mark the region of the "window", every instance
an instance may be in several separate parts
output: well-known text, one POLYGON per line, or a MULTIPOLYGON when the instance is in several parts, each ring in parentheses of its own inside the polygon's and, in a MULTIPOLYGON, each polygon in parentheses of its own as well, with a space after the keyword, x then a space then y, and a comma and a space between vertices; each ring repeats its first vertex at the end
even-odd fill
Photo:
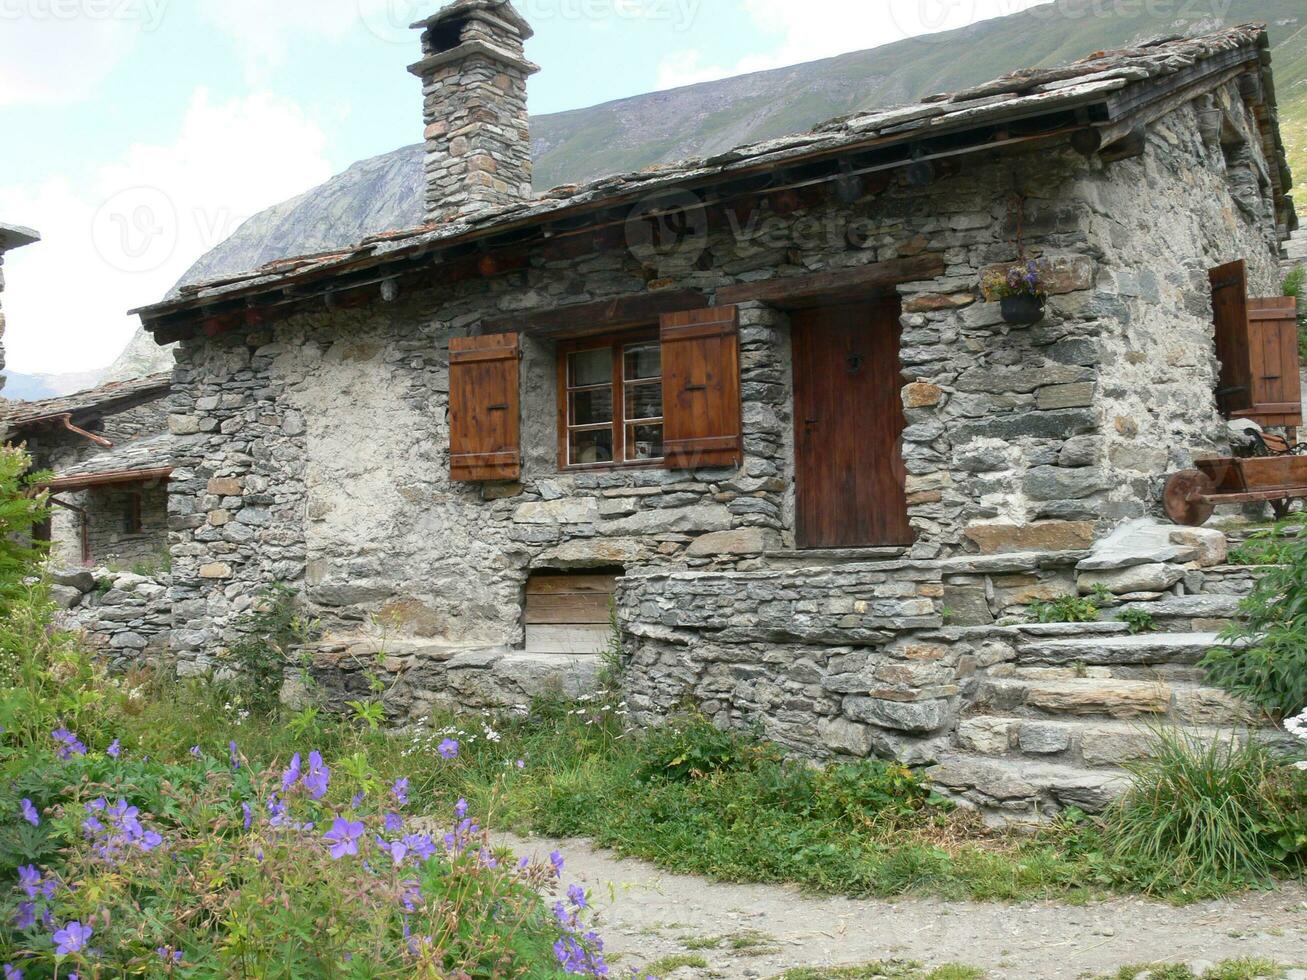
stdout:
POLYGON ((663 461, 663 411, 662 348, 654 334, 629 334, 622 337, 575 341, 562 346, 559 352, 560 468, 575 468, 654 464, 663 461))
POLYGON ((133 535, 142 533, 142 513, 141 508, 142 502, 140 493, 128 493, 124 498, 124 534, 133 535))

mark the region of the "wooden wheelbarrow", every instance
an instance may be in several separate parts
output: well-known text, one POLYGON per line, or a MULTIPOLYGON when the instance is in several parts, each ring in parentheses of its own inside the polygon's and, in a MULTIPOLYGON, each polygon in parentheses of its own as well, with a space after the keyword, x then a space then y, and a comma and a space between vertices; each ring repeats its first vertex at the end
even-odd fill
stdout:
POLYGON ((1222 457, 1195 460, 1195 469, 1177 472, 1168 479, 1163 490, 1163 504, 1166 514, 1178 525, 1201 526, 1209 519, 1217 505, 1264 502, 1270 503, 1278 519, 1287 515, 1291 500, 1307 497, 1307 456, 1284 455, 1278 456, 1247 458, 1222 457))

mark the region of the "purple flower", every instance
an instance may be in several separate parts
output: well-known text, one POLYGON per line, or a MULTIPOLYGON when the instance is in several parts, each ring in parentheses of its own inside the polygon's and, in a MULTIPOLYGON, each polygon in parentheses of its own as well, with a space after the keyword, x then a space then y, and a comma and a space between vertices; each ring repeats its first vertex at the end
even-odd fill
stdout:
POLYGON ((36 898, 40 891, 42 876, 39 870, 34 865, 20 866, 18 870, 20 887, 24 890, 29 898, 36 898))
POLYGON ((309 771, 303 778, 304 786, 308 788, 313 799, 319 800, 327 794, 330 778, 330 769, 324 763, 322 756, 316 750, 309 754, 309 771))
POLYGON ((396 867, 400 866, 403 862, 408 853, 408 847, 402 840, 389 842, 379 837, 375 839, 379 847, 391 856, 393 862, 396 867))
POLYGON ((468 803, 466 799, 460 798, 455 806, 454 811, 456 816, 461 822, 466 816, 468 808, 468 803))
POLYGON ((407 777, 396 779, 391 789, 391 792, 399 807, 404 807, 408 805, 409 801, 408 793, 410 781, 407 777))
POLYGON ((516 767, 520 770, 524 769, 526 765, 525 761, 521 759, 516 761, 516 767))
POLYGON ((115 739, 106 750, 106 755, 113 759, 118 759, 121 754, 121 745, 119 739, 115 739))
POLYGON ((75 755, 84 756, 88 753, 86 747, 73 733, 62 727, 52 732, 52 737, 60 746, 58 753, 59 758, 66 761, 75 755))
POLYGON ((365 792, 360 791, 351 798, 350 809, 355 810, 362 806, 365 798, 365 792))
POLYGON ((284 772, 282 778, 282 791, 283 795, 289 792, 292 787, 298 782, 302 774, 302 765, 300 753, 295 753, 292 758, 289 766, 284 772))
POLYGON ((190 755, 197 759, 201 758, 202 754, 202 751, 199 745, 196 745, 191 747, 189 751, 190 755))
POLYGON ((92 927, 84 926, 78 921, 72 921, 54 933, 53 938, 56 945, 56 956, 66 956, 79 952, 89 940, 93 932, 92 927))
POLYGON ((438 747, 438 752, 441 757, 446 760, 452 760, 458 757, 459 753, 459 743, 451 739, 444 739, 438 747))
POLYGON ((561 876, 565 862, 563 857, 559 851, 556 850, 550 853, 550 862, 554 869, 556 876, 561 876))
POLYGON ((330 853, 333 860, 338 860, 347 855, 358 855, 358 840, 364 832, 366 826, 361 822, 353 822, 337 817, 334 821, 332 827, 324 837, 324 841, 331 845, 330 853))
POLYGON ((237 743, 233 740, 229 742, 229 756, 230 764, 233 770, 238 770, 241 765, 238 753, 237 743))
POLYGON ((12 966, 13 965, 7 963, 3 965, 4 975, 4 980, 24 980, 24 974, 22 970, 12 966))
POLYGON ((397 833, 403 830, 403 819, 400 815, 393 813, 386 813, 384 820, 384 827, 387 833, 397 833))
POLYGON ((588 907, 585 890, 579 886, 575 884, 569 887, 567 894, 569 900, 576 909, 583 910, 588 907))
POLYGON ((30 901, 19 903, 18 912, 14 921, 15 927, 19 930, 27 930, 33 928, 36 923, 36 907, 35 902, 30 901))
POLYGON ((180 964, 183 959, 183 952, 164 947, 160 947, 156 949, 156 953, 165 963, 174 964, 180 964))
POLYGON ((243 816, 243 822, 244 830, 249 831, 253 822, 253 813, 251 808, 248 803, 243 801, 241 805, 243 816))
POLYGON ((24 798, 21 802, 20 806, 23 818, 33 826, 39 826, 41 822, 39 814, 29 798, 24 798))
POLYGON ((437 851, 436 844, 429 835, 407 835, 403 840, 405 847, 421 861, 426 863, 437 851))

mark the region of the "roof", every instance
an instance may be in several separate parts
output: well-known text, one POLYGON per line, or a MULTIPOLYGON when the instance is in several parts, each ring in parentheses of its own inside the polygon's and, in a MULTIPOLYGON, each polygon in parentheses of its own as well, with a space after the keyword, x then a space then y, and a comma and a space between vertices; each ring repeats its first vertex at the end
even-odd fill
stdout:
POLYGON ((40 235, 32 229, 22 226, 11 225, 0 223, 0 253, 40 241, 40 235))
POLYGON ((1264 24, 1249 24, 1198 37, 1163 37, 1126 49, 1099 52, 1069 66, 1017 71, 975 88, 933 96, 920 103, 831 120, 809 132, 746 145, 718 155, 602 178, 584 185, 564 185, 520 204, 492 208, 455 220, 369 237, 351 248, 275 261, 244 275, 190 284, 165 301, 135 310, 161 343, 181 338, 199 317, 241 316, 256 324, 305 299, 304 283, 322 282, 327 295, 342 281, 350 288, 381 284, 401 270, 453 259, 465 245, 485 249, 526 240, 526 231, 540 228, 542 235, 565 234, 605 219, 619 225, 632 205, 659 193, 737 185, 758 174, 792 173, 796 186, 904 167, 920 161, 1077 135, 1079 147, 1104 148, 1124 138, 1134 127, 1175 109, 1177 95, 1191 92, 1193 98, 1243 74, 1256 76, 1263 104, 1269 107, 1262 133, 1285 234, 1297 225, 1288 191, 1292 184, 1274 107, 1274 88, 1269 69, 1269 38, 1264 24), (846 165, 861 153, 858 170, 846 165), (176 334, 167 328, 185 324, 176 334))
POLYGON ((175 455, 174 436, 165 433, 137 440, 84 460, 61 471, 47 485, 54 493, 96 486, 166 479, 172 469, 175 455))
POLYGON ((12 431, 42 424, 68 415, 84 417, 88 415, 110 414, 108 410, 118 407, 120 403, 151 400, 166 395, 171 387, 171 373, 163 373, 135 379, 112 382, 66 396, 31 402, 13 402, 0 407, 0 422, 12 431))

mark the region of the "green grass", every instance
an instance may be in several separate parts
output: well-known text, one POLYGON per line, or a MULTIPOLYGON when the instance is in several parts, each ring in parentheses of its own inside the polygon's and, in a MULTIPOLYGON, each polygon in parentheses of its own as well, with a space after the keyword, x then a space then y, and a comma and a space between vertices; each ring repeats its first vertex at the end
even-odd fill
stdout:
POLYGON ((709 963, 703 956, 692 954, 676 954, 661 958, 646 965, 643 969, 644 973, 651 977, 662 978, 679 969, 687 967, 703 970, 709 969, 709 963))
POLYGON ((878 961, 864 965, 830 968, 801 968, 788 971, 780 975, 776 980, 983 980, 987 975, 986 970, 959 964, 947 964, 928 971, 920 963, 905 961, 878 961))
POLYGON ((1223 962, 1197 976, 1186 964, 1142 964, 1123 967, 1115 973, 1100 980, 1134 980, 1146 974, 1151 980, 1263 980, 1267 978, 1278 980, 1287 974, 1287 968, 1267 959, 1247 958, 1223 962))

